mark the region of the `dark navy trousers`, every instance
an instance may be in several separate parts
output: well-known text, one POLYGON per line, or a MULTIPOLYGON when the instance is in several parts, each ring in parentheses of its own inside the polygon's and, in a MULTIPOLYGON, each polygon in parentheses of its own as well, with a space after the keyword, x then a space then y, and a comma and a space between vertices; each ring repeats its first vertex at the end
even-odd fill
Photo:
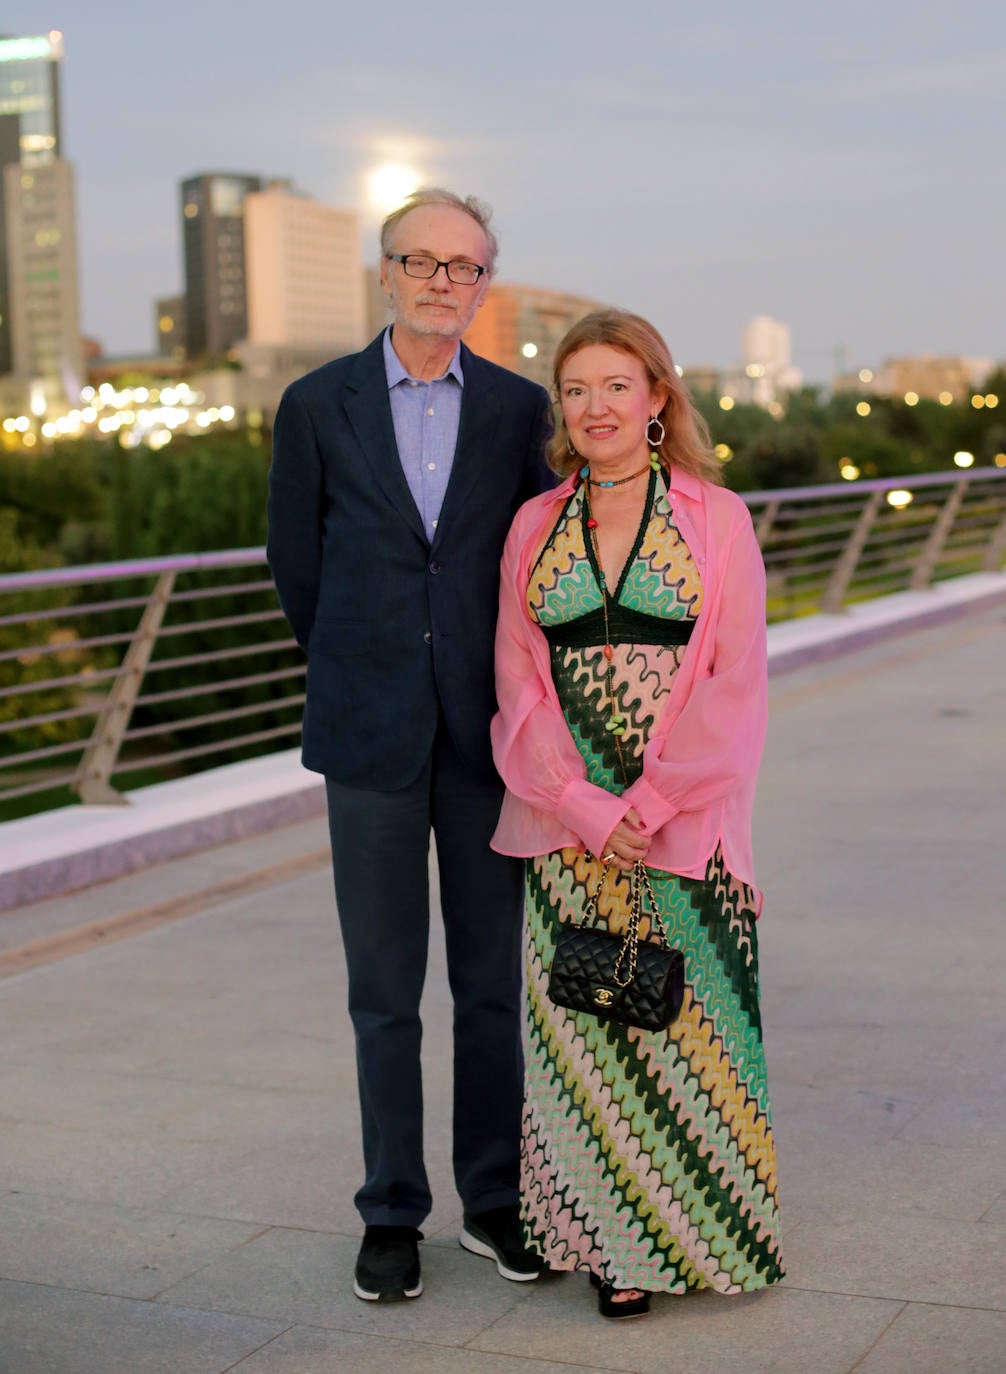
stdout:
POLYGON ((522 913, 521 861, 493 853, 488 844, 498 818, 503 786, 473 779, 465 770, 442 722, 420 777, 403 789, 386 793, 350 787, 326 779, 336 897, 349 975, 349 1009, 355 1033, 366 1181, 354 1198, 365 1224, 419 1226, 430 1210, 431 1195, 424 1163, 420 1001, 425 977, 429 936, 429 852, 431 831, 436 841, 449 980, 454 1005, 453 1034, 454 1075, 453 1160, 456 1185, 465 1208, 474 1211, 517 1203, 522 1074, 520 1039, 520 937, 522 913))

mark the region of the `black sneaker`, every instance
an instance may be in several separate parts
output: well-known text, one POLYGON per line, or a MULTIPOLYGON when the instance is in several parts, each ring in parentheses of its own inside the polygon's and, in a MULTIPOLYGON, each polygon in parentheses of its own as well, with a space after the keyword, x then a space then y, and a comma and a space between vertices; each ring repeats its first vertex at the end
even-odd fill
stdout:
POLYGON ((543 1259, 525 1246, 518 1206, 496 1208, 472 1214, 466 1211, 460 1238, 460 1245, 474 1254, 495 1259, 499 1274, 512 1281, 523 1282, 535 1280, 545 1267, 543 1259))
POLYGON ((423 1238, 422 1233, 413 1227, 374 1225, 367 1225, 356 1264, 353 1288, 354 1294, 362 1300, 391 1302, 418 1297, 422 1292, 418 1243, 423 1238))

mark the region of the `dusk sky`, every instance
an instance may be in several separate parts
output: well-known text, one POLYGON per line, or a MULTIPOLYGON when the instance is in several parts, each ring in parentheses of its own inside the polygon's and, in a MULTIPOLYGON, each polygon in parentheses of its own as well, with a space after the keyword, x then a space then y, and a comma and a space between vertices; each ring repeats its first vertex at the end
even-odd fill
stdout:
POLYGON ((501 240, 499 279, 568 290, 641 312, 662 329, 679 363, 726 366, 739 359, 741 326, 758 313, 790 324, 795 362, 812 380, 909 352, 1006 357, 1006 149, 1006 9, 992 3, 794 3, 676 5, 664 0, 512 0, 497 9, 473 4, 286 0, 282 3, 177 0, 165 3, 4 0, 0 30, 12 35, 64 31, 64 146, 78 178, 83 327, 113 354, 154 349, 153 298, 182 287, 178 181, 199 170, 239 171, 287 177, 323 202, 364 211, 364 260, 375 262, 377 211, 367 200, 367 173, 386 162, 414 167, 420 181, 475 193, 492 203, 501 240))

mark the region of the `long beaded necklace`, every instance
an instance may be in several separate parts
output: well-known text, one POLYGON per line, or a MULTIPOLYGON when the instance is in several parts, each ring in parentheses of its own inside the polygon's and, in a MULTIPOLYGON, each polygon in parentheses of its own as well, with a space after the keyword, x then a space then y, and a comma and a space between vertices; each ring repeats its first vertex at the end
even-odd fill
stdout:
POLYGON ((598 522, 593 515, 590 502, 589 489, 591 485, 606 487, 621 485, 633 480, 648 471, 659 471, 661 466, 659 457, 655 452, 651 452, 648 464, 630 476, 616 481, 597 482, 589 477, 589 466, 585 465, 579 472, 584 481, 583 498, 585 521, 593 552, 601 592, 605 642, 602 651, 606 661, 605 682, 609 714, 604 729, 613 736, 624 783, 628 786, 625 764, 621 746, 621 738, 626 729, 626 717, 619 711, 614 689, 613 646, 611 642, 608 612, 609 595, 605 573, 602 567, 596 533, 598 522))

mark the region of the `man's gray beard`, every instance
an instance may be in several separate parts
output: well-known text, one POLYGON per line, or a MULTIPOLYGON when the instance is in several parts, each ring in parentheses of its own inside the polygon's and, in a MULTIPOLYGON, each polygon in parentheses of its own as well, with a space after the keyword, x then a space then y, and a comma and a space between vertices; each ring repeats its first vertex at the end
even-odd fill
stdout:
POLYGON ((441 321, 420 317, 409 325, 410 331, 415 334, 450 338, 459 338, 462 332, 457 329, 458 321, 457 317, 441 321))

